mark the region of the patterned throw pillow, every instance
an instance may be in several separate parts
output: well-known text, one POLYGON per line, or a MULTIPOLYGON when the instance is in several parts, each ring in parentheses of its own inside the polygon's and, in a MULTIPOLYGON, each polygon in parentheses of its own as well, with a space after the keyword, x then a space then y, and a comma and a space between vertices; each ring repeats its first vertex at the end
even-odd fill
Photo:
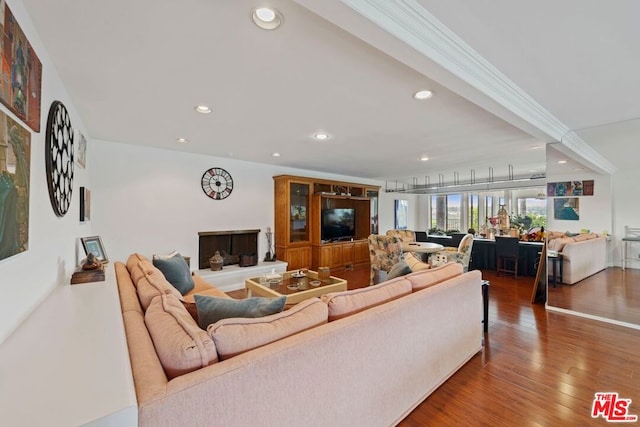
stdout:
POLYGON ((408 265, 412 272, 428 269, 430 268, 430 265, 421 261, 421 260, 417 258, 414 254, 409 252, 405 254, 405 261, 407 265, 408 265))

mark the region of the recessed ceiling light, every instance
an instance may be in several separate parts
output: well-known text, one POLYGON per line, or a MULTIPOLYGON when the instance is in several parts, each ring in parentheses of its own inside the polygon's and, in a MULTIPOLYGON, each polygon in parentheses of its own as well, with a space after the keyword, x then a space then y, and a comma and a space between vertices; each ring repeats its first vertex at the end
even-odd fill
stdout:
POLYGON ((188 139, 181 137, 176 139, 176 142, 183 144, 188 143, 189 141, 188 139))
POLYGON ((258 7, 252 10, 252 18, 255 24, 261 28, 269 30, 272 30, 277 28, 281 25, 283 20, 281 15, 276 9, 265 7, 258 7))
POLYGON ((272 152, 272 157, 279 157, 281 156, 280 153, 276 152, 274 152, 273 154, 272 152))
POLYGON ((318 132, 313 135, 313 137, 317 140, 325 140, 329 139, 329 134, 328 134, 325 132, 318 132))
POLYGON ((581 167, 577 167, 572 170, 577 171, 582 171, 586 169, 582 167, 581 167))
POLYGON ((421 90, 413 94, 414 99, 419 100, 423 100, 431 98, 433 96, 433 92, 429 90, 421 90))
POLYGON ((429 157, 425 156, 423 156, 418 160, 423 161, 428 161, 429 159, 429 157))
POLYGON ((566 164, 567 162, 567 160, 560 160, 559 159, 558 164, 566 164))
POLYGON ((530 146, 529 149, 534 150, 542 148, 542 145, 532 145, 534 146, 530 146))
POLYGON ((209 106, 203 105, 199 105, 194 108, 196 112, 204 114, 208 114, 212 112, 212 111, 209 106))

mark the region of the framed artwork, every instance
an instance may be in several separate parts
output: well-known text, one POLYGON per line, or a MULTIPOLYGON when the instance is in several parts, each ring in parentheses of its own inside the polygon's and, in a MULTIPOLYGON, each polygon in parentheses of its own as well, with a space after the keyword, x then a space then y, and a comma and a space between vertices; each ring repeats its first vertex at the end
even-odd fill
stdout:
POLYGON ((76 160, 78 165, 82 168, 86 168, 86 146, 87 142, 85 137, 79 130, 77 133, 77 147, 76 160))
POLYGON ((85 254, 93 253, 100 262, 104 264, 108 263, 109 261, 105 251, 100 236, 94 236, 90 237, 86 237, 80 238, 85 252, 85 254))
POLYGON ((579 197, 573 197, 571 198, 557 198, 553 200, 554 206, 554 219, 561 220, 579 220, 579 197))
POLYGON ((29 127, 36 132, 40 132, 42 64, 5 1, 0 2, 0 34, 2 38, 0 44, 0 101, 29 127))
POLYGON ((31 135, 29 131, 0 110, 0 260, 28 250, 29 230, 30 154, 31 145, 30 140, 31 135))
POLYGON ((586 180, 582 182, 583 188, 583 195, 586 196, 593 196, 594 194, 594 180, 586 180))
POLYGON ((80 187, 80 222, 90 221, 91 196, 90 190, 85 187, 80 187))
POLYGON ((401 230, 407 229, 408 219, 408 200, 400 200, 396 199, 394 202, 395 211, 394 226, 395 229, 403 229, 401 230))

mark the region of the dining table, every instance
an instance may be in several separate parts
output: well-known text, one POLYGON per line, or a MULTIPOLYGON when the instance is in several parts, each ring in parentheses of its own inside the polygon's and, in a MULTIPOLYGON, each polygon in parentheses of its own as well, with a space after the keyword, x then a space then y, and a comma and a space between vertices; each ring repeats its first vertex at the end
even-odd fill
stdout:
POLYGON ((402 248, 403 252, 411 252, 423 254, 428 254, 441 251, 444 249, 444 246, 440 244, 431 242, 402 242, 402 248))

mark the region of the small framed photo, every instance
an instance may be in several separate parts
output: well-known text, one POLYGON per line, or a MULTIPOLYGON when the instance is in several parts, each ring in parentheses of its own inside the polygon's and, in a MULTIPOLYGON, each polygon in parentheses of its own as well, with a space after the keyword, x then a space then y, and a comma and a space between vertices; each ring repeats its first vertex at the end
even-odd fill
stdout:
POLYGON ((104 264, 108 263, 109 261, 105 251, 100 236, 92 236, 90 237, 85 237, 81 238, 82 243, 84 250, 86 254, 93 253, 100 262, 104 264))
POLYGON ((90 221, 91 203, 91 195, 90 190, 85 187, 80 186, 80 222, 90 221))

